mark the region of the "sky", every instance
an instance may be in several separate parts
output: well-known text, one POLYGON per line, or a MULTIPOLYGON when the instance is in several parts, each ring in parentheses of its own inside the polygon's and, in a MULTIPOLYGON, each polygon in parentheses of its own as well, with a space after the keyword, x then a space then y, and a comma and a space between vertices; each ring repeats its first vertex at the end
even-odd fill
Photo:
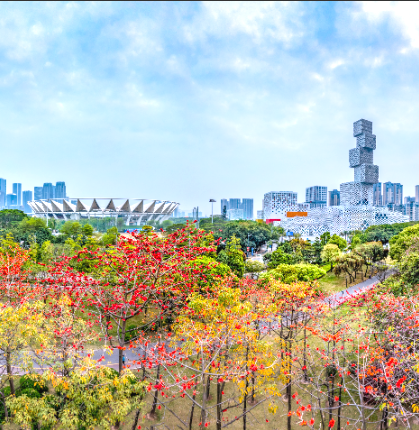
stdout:
POLYGON ((339 189, 339 183, 354 180, 347 153, 357 143, 352 134, 352 122, 362 118, 372 121, 377 140, 374 163, 380 166, 380 181, 401 182, 404 186, 404 196, 414 195, 414 187, 419 181, 419 7, 417 2, 223 2, 56 2, 0 2, 0 128, 1 156, 0 177, 7 178, 9 193, 13 182, 22 182, 24 190, 50 182, 65 181, 70 197, 114 197, 147 198, 179 202, 184 210, 197 206, 205 213, 210 213, 209 198, 216 199, 215 213, 220 212, 220 198, 255 198, 255 209, 260 209, 264 193, 271 191, 297 191, 299 202, 304 201, 306 187, 316 184, 339 189))

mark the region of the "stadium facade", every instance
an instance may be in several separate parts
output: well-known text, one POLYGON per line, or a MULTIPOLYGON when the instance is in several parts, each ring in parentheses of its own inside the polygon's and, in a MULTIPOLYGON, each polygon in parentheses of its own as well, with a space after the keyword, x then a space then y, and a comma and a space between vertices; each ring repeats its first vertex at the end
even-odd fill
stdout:
POLYGON ((354 181, 340 184, 340 205, 328 207, 310 209, 305 216, 294 216, 285 218, 280 224, 286 231, 308 236, 319 236, 327 231, 333 234, 340 234, 348 231, 363 230, 372 225, 389 224, 409 221, 409 217, 399 212, 390 211, 386 208, 373 206, 374 202, 374 184, 378 183, 379 173, 379 167, 373 164, 373 152, 376 148, 376 137, 372 132, 372 122, 362 119, 353 123, 353 136, 357 139, 356 148, 349 150, 349 159, 350 167, 354 169, 354 181))
POLYGON ((141 225, 153 221, 162 221, 170 217, 179 204, 175 202, 149 199, 132 198, 63 198, 59 199, 41 199, 28 202, 33 211, 34 216, 49 219, 70 220, 74 220, 111 217, 116 219, 123 218, 126 225, 141 225))

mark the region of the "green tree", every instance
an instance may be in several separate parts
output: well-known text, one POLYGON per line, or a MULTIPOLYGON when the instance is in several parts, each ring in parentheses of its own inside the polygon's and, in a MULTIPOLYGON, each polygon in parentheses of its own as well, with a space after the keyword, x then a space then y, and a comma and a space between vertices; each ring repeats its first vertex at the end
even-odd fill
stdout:
POLYGON ((82 228, 82 234, 87 237, 91 237, 93 234, 94 229, 93 228, 90 224, 84 224, 82 228))
POLYGON ((335 259, 336 264, 333 270, 336 275, 338 276, 342 274, 348 274, 350 282, 354 282, 356 278, 358 272, 362 269, 364 261, 362 257, 351 252, 351 253, 342 254, 335 259))
POLYGON ((334 244, 338 246, 341 251, 345 250, 347 246, 347 244, 346 240, 339 236, 335 234, 329 239, 330 240, 326 243, 330 244, 334 244))
POLYGON ((409 248, 416 242, 419 241, 419 224, 417 224, 406 228, 396 235, 390 239, 390 254, 391 258, 397 261, 400 261, 407 250, 409 248))
POLYGON ((324 246, 318 238, 316 238, 315 242, 311 245, 310 254, 311 259, 309 261, 305 256, 305 254, 309 252, 303 250, 303 254, 305 261, 314 264, 321 264, 322 262, 321 253, 323 249, 324 246))
POLYGON ((13 225, 19 222, 28 217, 24 212, 20 210, 10 209, 5 209, 0 211, 0 228, 8 229, 9 228, 13 225))
POLYGON ((102 235, 101 242, 104 247, 105 246, 116 245, 119 236, 117 227, 113 227, 109 229, 108 229, 106 234, 102 235))
POLYGON ((353 236, 350 247, 353 250, 359 245, 362 243, 361 239, 358 235, 354 235, 356 236, 353 236))
POLYGON ((16 232, 13 234, 17 241, 22 242, 23 240, 23 245, 27 247, 33 243, 35 243, 40 246, 42 246, 44 242, 53 242, 54 238, 44 219, 40 218, 32 217, 34 218, 25 218, 18 223, 16 232))
POLYGON ((73 240, 77 240, 82 234, 82 227, 80 223, 76 221, 66 221, 60 230, 62 234, 72 239, 73 240))
POLYGON ((240 239, 242 250, 245 251, 247 247, 255 248, 257 250, 270 240, 278 240, 281 232, 283 229, 279 227, 270 226, 253 221, 245 220, 225 222, 221 224, 212 224, 210 219, 206 220, 200 220, 200 227, 205 230, 213 233, 215 240, 220 239, 224 241, 228 240, 234 236, 240 239))
POLYGON ((410 287, 414 287, 414 292, 417 293, 419 281, 419 252, 415 251, 416 252, 410 252, 404 255, 401 260, 399 266, 400 273, 401 277, 401 281, 410 286, 410 287))
POLYGON ((243 277, 244 272, 245 268, 245 256, 241 248, 240 243, 240 239, 233 236, 227 243, 225 250, 220 251, 217 257, 218 261, 230 267, 234 274, 235 274, 239 277, 243 277))
POLYGON ((323 246, 327 244, 331 237, 330 232, 326 232, 324 233, 320 236, 320 240, 323 246))
POLYGON ((321 253, 321 258, 323 262, 327 264, 330 263, 331 265, 330 272, 333 268, 333 264, 337 257, 341 256, 341 252, 338 246, 332 243, 330 243, 325 245, 321 253))
POLYGON ((278 248, 278 249, 271 253, 265 255, 263 258, 269 269, 273 269, 277 267, 279 264, 292 264, 296 262, 296 261, 295 257, 291 254, 285 253, 281 247, 278 248))
POLYGON ((224 204, 222 211, 222 217, 225 221, 227 218, 227 209, 225 205, 224 204))

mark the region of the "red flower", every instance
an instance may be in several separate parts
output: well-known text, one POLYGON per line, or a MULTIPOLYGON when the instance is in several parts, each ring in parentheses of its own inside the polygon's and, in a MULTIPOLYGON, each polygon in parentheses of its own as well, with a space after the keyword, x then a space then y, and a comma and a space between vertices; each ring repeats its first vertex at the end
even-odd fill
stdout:
POLYGON ((335 424, 335 420, 333 419, 332 418, 329 422, 328 426, 329 428, 333 428, 334 424, 335 424))

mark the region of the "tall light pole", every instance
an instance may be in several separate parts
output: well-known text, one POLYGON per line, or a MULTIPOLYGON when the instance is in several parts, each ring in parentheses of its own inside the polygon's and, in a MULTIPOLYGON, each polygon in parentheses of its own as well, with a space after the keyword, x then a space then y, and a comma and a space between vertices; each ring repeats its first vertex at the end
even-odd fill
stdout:
POLYGON ((213 203, 217 201, 214 199, 210 199, 209 201, 212 205, 212 225, 213 223, 213 203))

